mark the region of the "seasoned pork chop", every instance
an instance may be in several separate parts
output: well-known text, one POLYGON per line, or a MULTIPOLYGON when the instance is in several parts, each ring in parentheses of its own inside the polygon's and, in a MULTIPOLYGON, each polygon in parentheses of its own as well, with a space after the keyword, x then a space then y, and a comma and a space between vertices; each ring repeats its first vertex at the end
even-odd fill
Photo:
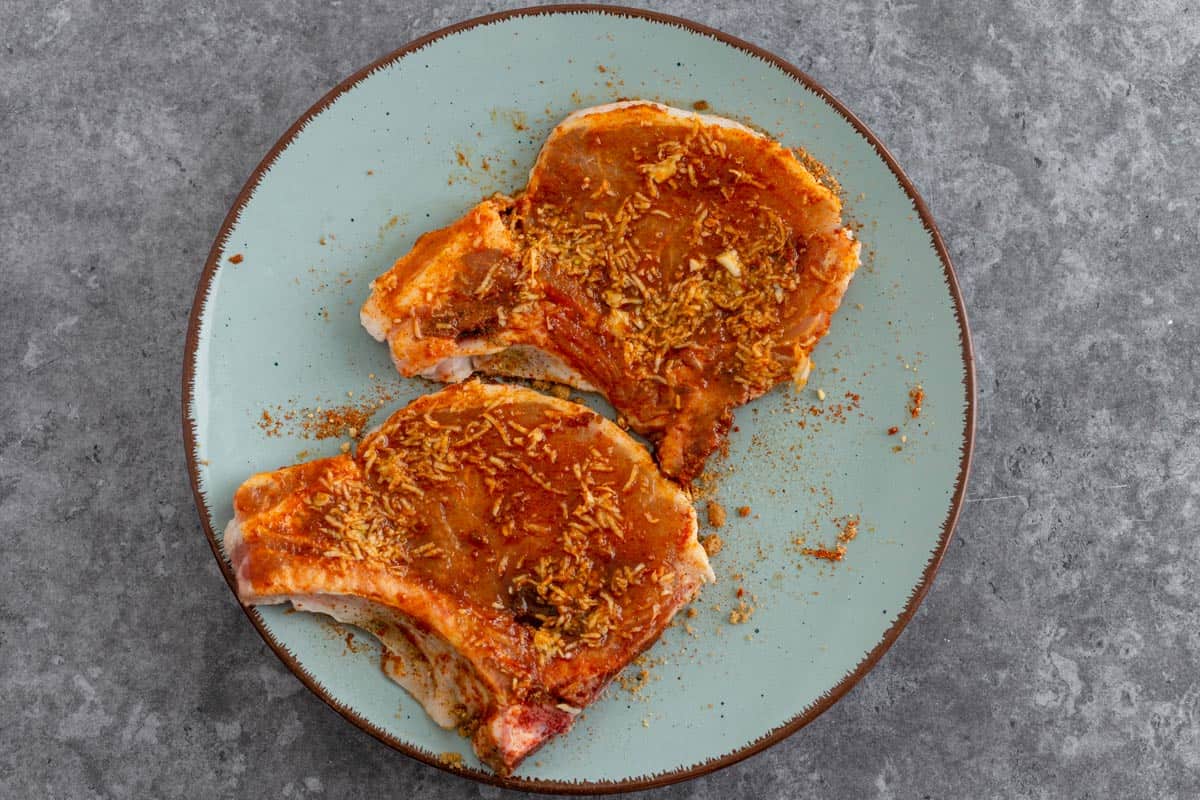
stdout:
POLYGON ((687 495, 658 471, 648 452, 615 425, 584 407, 524 389, 472 381, 417 399, 363 439, 355 453, 254 475, 235 493, 235 518, 225 530, 224 547, 236 573, 238 597, 246 604, 292 603, 297 609, 322 612, 372 631, 384 645, 383 669, 422 703, 435 722, 468 733, 480 758, 504 775, 550 737, 568 730, 579 710, 593 701, 615 675, 659 636, 670 619, 714 576, 696 537, 696 517, 687 495))
POLYGON ((803 167, 790 150, 738 123, 645 102, 625 102, 575 112, 554 129, 539 155, 525 190, 515 199, 499 196, 484 200, 452 225, 426 234, 375 283, 360 317, 375 338, 387 341, 399 372, 457 382, 475 371, 548 379, 603 393, 633 429, 654 441, 663 471, 685 482, 696 476, 731 424, 732 410, 790 377, 801 384, 808 376, 810 352, 826 331, 858 263, 859 244, 842 224, 840 200, 803 167))

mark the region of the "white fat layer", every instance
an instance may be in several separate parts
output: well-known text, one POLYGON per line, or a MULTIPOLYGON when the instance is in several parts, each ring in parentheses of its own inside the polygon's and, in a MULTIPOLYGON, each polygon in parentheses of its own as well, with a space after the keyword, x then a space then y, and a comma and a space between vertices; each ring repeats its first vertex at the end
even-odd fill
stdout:
POLYGON ((299 611, 325 614, 340 622, 354 625, 376 637, 385 649, 383 668, 386 674, 411 694, 438 725, 450 729, 460 722, 463 709, 470 716, 478 715, 486 707, 489 693, 479 680, 470 664, 455 651, 451 645, 435 633, 421 631, 405 616, 394 610, 365 599, 351 596, 318 594, 314 595, 284 595, 262 599, 264 603, 290 602, 299 611))
POLYGON ((769 138, 739 122, 720 116, 702 114, 651 101, 641 100, 626 100, 577 110, 569 115, 561 122, 560 128, 587 116, 609 112, 625 108, 640 106, 651 106, 673 117, 696 120, 706 125, 735 129, 763 139, 769 138))
POLYGON ((473 357, 473 369, 492 374, 497 374, 534 380, 541 380, 564 384, 583 391, 597 391, 595 387, 582 375, 557 357, 537 347, 525 345, 515 345, 495 354, 473 357))
MULTIPOLYGON (((442 359, 416 373, 417 376, 445 383, 457 383, 467 379, 476 372, 564 384, 582 391, 598 391, 595 387, 580 373, 555 356, 534 346, 518 345, 506 348, 499 348, 490 353, 462 354, 442 359)), ((403 373, 407 372, 406 364, 396 360, 397 368, 403 373)), ((467 350, 476 349, 479 343, 470 343, 463 346, 467 350)))
POLYGON ((684 557, 692 562, 695 568, 700 574, 703 583, 716 583, 716 577, 709 560, 707 552, 693 534, 691 541, 687 544, 687 551, 684 557))
POLYGON ((246 597, 252 594, 252 590, 248 581, 244 581, 240 570, 234 557, 241 548, 244 540, 244 533, 239 520, 236 517, 229 522, 224 531, 222 539, 222 546, 226 559, 230 561, 235 573, 237 585, 236 589, 239 597, 246 597))
POLYGON ((373 338, 381 342, 387 338, 389 327, 389 320, 377 308, 374 295, 372 296, 360 311, 360 323, 373 338))
MULTIPOLYGON (((460 722, 463 710, 469 716, 480 715, 488 706, 490 693, 478 677, 473 667, 444 639, 435 633, 420 630, 409 618, 394 609, 354 596, 326 594, 305 594, 256 596, 249 582, 243 579, 238 564, 234 562, 238 596, 247 604, 270 605, 290 602, 296 610, 324 614, 340 622, 357 626, 379 640, 385 651, 383 671, 417 700, 436 723, 443 727, 452 728, 460 722)), ((222 542, 223 549, 231 562, 241 548, 244 535, 240 522, 235 518, 226 527, 222 542)))
POLYGON ((474 357, 467 355, 447 357, 416 374, 421 377, 447 383, 458 383, 469 377, 474 371, 474 357))
POLYGON ((235 518, 228 523, 224 531, 222 539, 222 546, 227 559, 232 560, 232 552, 239 547, 243 540, 243 532, 239 521, 235 518))

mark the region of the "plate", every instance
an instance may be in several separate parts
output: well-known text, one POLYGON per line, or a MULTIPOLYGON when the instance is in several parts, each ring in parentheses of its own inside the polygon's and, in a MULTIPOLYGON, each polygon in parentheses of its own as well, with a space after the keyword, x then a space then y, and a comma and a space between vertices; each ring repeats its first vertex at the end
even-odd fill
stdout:
POLYGON ((519 189, 548 131, 571 110, 624 98, 645 98, 743 120, 830 166, 864 245, 864 262, 827 337, 814 352, 815 369, 805 390, 782 387, 738 411, 727 454, 712 464, 719 477, 707 487, 731 513, 721 532, 725 548, 713 559, 719 582, 703 591, 695 617, 683 617, 576 725, 503 780, 479 765, 464 739, 439 728, 379 669, 377 645, 323 618, 270 607, 246 611, 271 648, 306 685, 352 723, 410 756, 477 779, 521 789, 562 792, 599 792, 645 788, 692 777, 737 761, 791 734, 828 708, 874 665, 913 615, 945 551, 964 495, 974 424, 974 384, 969 334, 953 269, 927 210, 891 156, 861 122, 798 69, 745 42, 681 19, 614 7, 552 7, 491 15, 441 30, 381 59, 338 85, 289 129, 256 168, 224 221, 199 282, 188 334, 184 370, 184 428, 189 468, 202 525, 228 581, 233 578, 220 546, 235 487, 252 473, 337 452, 347 439, 315 437, 329 408, 376 409, 370 425, 433 386, 395 376, 386 350, 359 327, 358 312, 369 286, 423 231, 449 223, 486 193, 519 189), (852 518, 859 530, 837 563, 805 554, 804 548, 832 548, 852 518), (919 417, 912 417, 910 392, 924 392, 919 417), (445 764, 444 753, 462 753, 462 764, 445 764))

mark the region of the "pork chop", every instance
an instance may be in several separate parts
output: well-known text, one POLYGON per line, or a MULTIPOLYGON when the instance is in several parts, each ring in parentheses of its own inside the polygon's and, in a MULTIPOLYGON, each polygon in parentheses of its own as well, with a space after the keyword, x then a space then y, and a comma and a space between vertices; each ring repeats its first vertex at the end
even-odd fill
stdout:
POLYGON ((408 690, 438 724, 469 734, 480 759, 505 775, 550 737, 568 731, 574 719, 632 659, 656 640, 672 617, 714 576, 696 536, 696 516, 686 493, 659 472, 646 450, 612 423, 584 407, 525 389, 470 381, 415 400, 362 440, 356 452, 254 475, 238 489, 223 545, 236 574, 238 597, 246 604, 292 603, 296 609, 321 612, 368 630, 383 642, 385 672, 408 690))
POLYGON ((567 117, 548 137, 520 196, 487 198, 450 226, 426 234, 375 282, 360 318, 373 337, 386 341, 400 373, 458 382, 475 371, 552 380, 603 393, 633 429, 654 441, 663 471, 685 483, 698 474, 731 425, 732 410, 789 378, 802 385, 809 373, 811 350, 824 335, 858 264, 859 245, 842 222, 840 199, 811 175, 789 149, 737 122, 637 100, 582 110, 567 117))

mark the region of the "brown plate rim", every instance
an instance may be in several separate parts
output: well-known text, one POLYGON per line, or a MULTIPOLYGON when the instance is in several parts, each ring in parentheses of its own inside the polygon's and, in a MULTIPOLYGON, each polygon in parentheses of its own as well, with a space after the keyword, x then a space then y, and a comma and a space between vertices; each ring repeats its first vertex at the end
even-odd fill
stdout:
POLYGON ((224 219, 200 277, 189 317, 182 378, 182 423, 186 461, 196 508, 212 551, 231 590, 237 595, 233 571, 223 556, 200 490, 194 421, 191 417, 196 349, 199 341, 201 314, 232 227, 268 169, 310 121, 344 93, 378 70, 432 43, 467 29, 517 17, 563 14, 597 13, 634 18, 680 27, 727 44, 779 68, 821 98, 849 122, 878 152, 912 201, 942 263, 947 283, 954 301, 965 374, 966 402, 962 452, 951 507, 943 524, 941 537, 902 613, 858 666, 807 710, 737 750, 692 766, 630 780, 575 782, 506 777, 475 769, 451 767, 440 762, 433 753, 414 747, 380 729, 331 696, 283 644, 268 632, 256 608, 241 606, 265 642, 304 685, 347 720, 396 750, 438 769, 508 789, 573 795, 620 793, 663 786, 702 776, 740 761, 779 742, 814 720, 841 698, 871 670, 911 620, 929 588, 948 547, 963 504, 973 454, 976 413, 974 353, 961 290, 946 247, 927 206, 892 155, 868 127, 808 74, 781 58, 746 41, 688 19, 637 8, 589 4, 557 4, 509 10, 472 18, 427 34, 364 67, 334 87, 292 124, 255 168, 224 219))

